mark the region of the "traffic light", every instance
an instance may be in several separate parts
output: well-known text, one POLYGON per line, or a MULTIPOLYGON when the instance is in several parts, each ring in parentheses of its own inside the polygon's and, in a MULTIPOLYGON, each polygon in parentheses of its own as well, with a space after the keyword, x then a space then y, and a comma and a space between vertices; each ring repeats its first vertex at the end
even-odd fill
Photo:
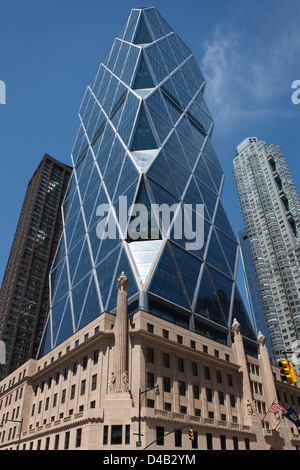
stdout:
POLYGON ((194 436, 193 429, 189 429, 189 439, 193 441, 194 440, 194 436))
POLYGON ((293 366, 293 365, 290 360, 285 359, 278 363, 279 367, 281 367, 280 373, 281 373, 283 381, 285 381, 287 384, 296 383, 298 382, 293 366))

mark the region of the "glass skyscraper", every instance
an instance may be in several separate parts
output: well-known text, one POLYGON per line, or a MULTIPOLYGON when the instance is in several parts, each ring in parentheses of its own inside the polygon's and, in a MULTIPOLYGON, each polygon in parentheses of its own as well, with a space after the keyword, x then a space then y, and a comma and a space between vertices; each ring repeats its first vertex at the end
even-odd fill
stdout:
POLYGON ((267 346, 269 355, 272 356, 273 354, 266 321, 266 317, 261 297, 260 289, 258 284, 249 241, 246 229, 245 228, 238 233, 238 237, 240 246, 243 269, 244 280, 249 304, 250 310, 250 318, 257 336, 260 331, 263 332, 266 339, 266 346, 267 346))
POLYGON ((234 317, 241 323, 246 350, 252 353, 256 353, 256 341, 253 329, 235 281, 238 257, 238 244, 221 202, 221 194, 224 176, 211 142, 213 120, 203 98, 205 81, 192 53, 155 9, 151 7, 132 10, 86 89, 79 113, 80 125, 71 156, 74 170, 63 205, 64 228, 51 273, 51 307, 45 331, 40 355, 49 351, 105 311, 115 312, 117 294, 116 278, 124 271, 129 280, 128 291, 128 315, 141 309, 226 344, 231 342, 231 327, 234 317), (197 247, 189 244, 175 233, 180 227, 185 234, 187 221, 182 219, 183 207, 192 207, 190 222, 201 221, 204 232, 204 243, 197 247), (125 197, 128 209, 132 204, 140 204, 149 211, 140 218, 140 237, 132 232, 133 214, 124 210, 125 197), (170 224, 165 224, 160 210, 152 210, 155 204, 176 207, 175 212, 170 211, 170 224), (112 232, 110 227, 115 227, 116 236, 102 236, 112 232))

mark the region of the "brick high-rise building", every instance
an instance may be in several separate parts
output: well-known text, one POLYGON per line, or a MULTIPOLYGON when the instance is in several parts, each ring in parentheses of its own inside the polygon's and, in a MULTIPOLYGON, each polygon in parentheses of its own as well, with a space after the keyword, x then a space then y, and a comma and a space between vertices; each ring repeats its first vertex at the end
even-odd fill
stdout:
POLYGON ((13 241, 4 275, 0 293, 0 339, 5 342, 6 352, 6 363, 0 366, 0 377, 2 378, 36 355, 49 308, 49 273, 60 237, 62 225, 61 206, 72 170, 69 166, 64 165, 50 156, 45 154, 29 182, 13 241))

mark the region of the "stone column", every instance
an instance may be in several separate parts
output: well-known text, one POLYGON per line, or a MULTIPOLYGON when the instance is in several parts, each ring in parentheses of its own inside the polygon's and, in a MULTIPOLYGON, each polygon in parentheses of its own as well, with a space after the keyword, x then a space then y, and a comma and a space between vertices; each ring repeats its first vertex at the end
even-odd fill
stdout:
POLYGON ((242 391, 243 401, 242 399, 243 414, 246 418, 252 416, 254 411, 254 406, 253 402, 250 382, 247 365, 247 361, 242 338, 240 325, 235 318, 232 325, 232 329, 235 333, 234 340, 233 349, 236 363, 240 365, 241 381, 242 391))
POLYGON ((128 330, 127 307, 127 292, 128 280, 123 271, 117 281, 118 286, 116 319, 114 327, 114 337, 115 337, 113 369, 110 385, 110 392, 114 393, 118 392, 128 392, 128 330))
MULTIPOLYGON (((260 351, 259 358, 260 368, 263 379, 263 392, 266 398, 266 402, 267 410, 275 399, 277 403, 277 397, 273 374, 273 373, 267 348, 265 344, 265 337, 260 331, 257 340, 260 346, 259 353, 260 351)), ((277 422, 279 417, 271 413, 270 413, 269 417, 273 417, 273 421, 277 422)))

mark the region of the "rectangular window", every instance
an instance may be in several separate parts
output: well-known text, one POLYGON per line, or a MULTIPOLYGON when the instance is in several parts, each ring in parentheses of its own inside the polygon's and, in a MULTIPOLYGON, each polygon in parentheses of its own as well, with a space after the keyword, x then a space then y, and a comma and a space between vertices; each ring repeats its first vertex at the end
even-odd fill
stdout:
POLYGON ((65 433, 65 439, 64 450, 68 450, 69 448, 70 433, 69 431, 65 433))
POLYGON ((171 381, 170 383, 170 378, 168 377, 163 377, 163 380, 164 392, 170 392, 171 387, 170 385, 171 381))
POLYGON ((208 402, 212 402, 212 390, 210 388, 206 388, 206 392, 207 400, 208 402))
POLYGON ((111 445, 117 445, 122 444, 122 425, 112 425, 111 428, 111 445))
POLYGON ((54 450, 58 450, 59 446, 59 435, 55 435, 55 437, 54 450))
POLYGON ((184 362, 183 358, 178 358, 178 371, 183 372, 184 372, 184 362))
POLYGON ((208 450, 213 450, 213 438, 211 433, 207 433, 206 435, 207 449, 208 450))
POLYGON ((224 435, 220 435, 220 438, 221 450, 226 450, 226 436, 224 435))
POLYGON ((179 381, 179 393, 181 396, 185 396, 186 392, 185 382, 181 381, 179 381))
POLYGON ((163 353, 163 366, 169 368, 170 366, 169 354, 165 353, 163 353))
POLYGON ((193 362, 192 363, 192 375, 194 376, 198 376, 197 364, 193 362))
POLYGON ((91 391, 96 390, 97 386, 97 374, 95 374, 92 376, 91 391))
POLYGON ((154 350, 151 348, 147 347, 146 352, 147 362, 154 363, 154 350))
POLYGON ((182 433, 181 429, 176 429, 175 432, 175 447, 182 447, 182 433))
POLYGON ((154 374, 149 372, 147 372, 147 388, 155 387, 154 386, 154 374))
POLYGON ((103 430, 103 445, 107 445, 108 443, 108 426, 106 425, 104 425, 103 430))
POLYGON ((81 442, 82 430, 83 429, 79 428, 76 431, 76 440, 75 447, 78 448, 81 446, 81 442))
POLYGON ((82 380, 81 383, 80 395, 84 395, 85 393, 86 380, 82 380))
POLYGON ((205 379, 210 380, 210 372, 209 367, 205 366, 204 365, 204 369, 205 379))
POLYGON ((128 445, 130 444, 130 425, 126 425, 125 428, 125 444, 128 445))
POLYGON ((157 426, 156 429, 156 438, 157 440, 156 445, 163 446, 164 444, 164 427, 157 426))

